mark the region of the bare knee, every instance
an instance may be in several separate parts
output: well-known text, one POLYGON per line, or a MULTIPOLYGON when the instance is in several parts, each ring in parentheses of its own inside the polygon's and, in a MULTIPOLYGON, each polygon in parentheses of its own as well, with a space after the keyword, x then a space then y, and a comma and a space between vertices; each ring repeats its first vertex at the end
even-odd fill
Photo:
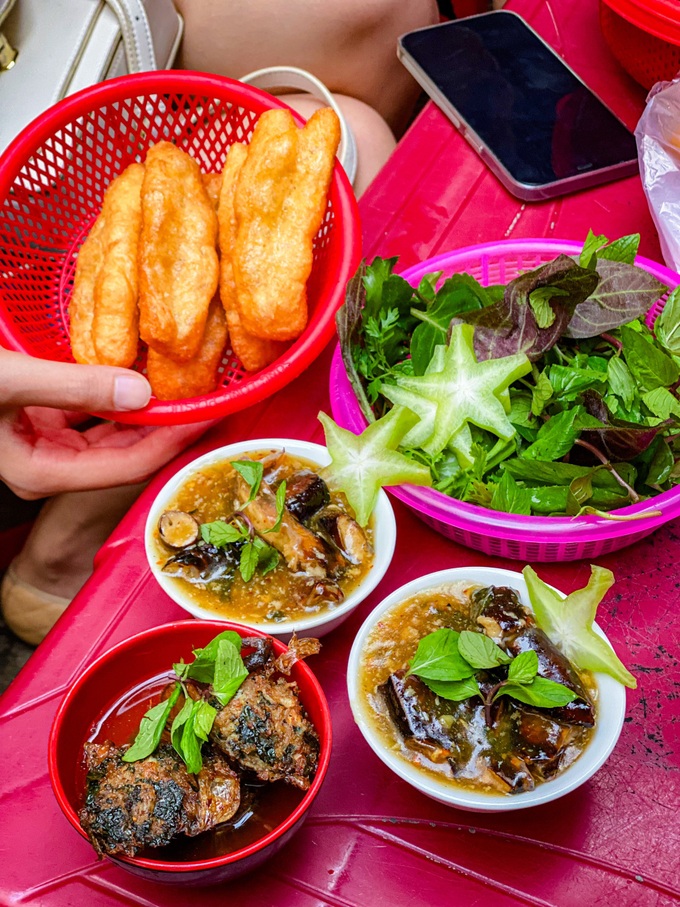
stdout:
POLYGON ((401 130, 418 93, 418 88, 396 58, 396 39, 403 32, 433 23, 437 18, 436 0, 336 0, 332 3, 311 3, 307 0, 289 0, 284 4, 272 4, 270 0, 176 0, 185 18, 185 32, 180 65, 224 74, 236 78, 252 70, 274 65, 290 65, 309 70, 325 82, 332 91, 357 98, 378 110, 393 129, 401 130))

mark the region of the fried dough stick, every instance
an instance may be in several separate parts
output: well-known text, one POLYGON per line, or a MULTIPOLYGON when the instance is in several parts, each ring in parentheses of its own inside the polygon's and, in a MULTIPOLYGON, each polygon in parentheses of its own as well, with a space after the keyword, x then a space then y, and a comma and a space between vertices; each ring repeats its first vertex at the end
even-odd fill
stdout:
POLYGON ((216 211, 217 208, 222 181, 222 173, 211 172, 209 173, 202 173, 202 180, 204 187, 211 202, 216 211))
POLYGON ((234 203, 238 227, 233 259, 238 308, 244 330, 265 339, 283 341, 298 338, 307 323, 306 283, 313 263, 313 240, 322 223, 340 135, 339 121, 331 108, 322 108, 314 113, 302 130, 297 128, 289 111, 271 110, 262 114, 255 128, 237 184, 234 203))
POLYGON ((169 142, 159 142, 148 150, 142 193, 142 228, 140 246, 140 273, 139 277, 140 331, 143 340, 158 353, 178 361, 188 361, 196 355, 201 344, 210 303, 217 288, 219 271, 216 247, 217 235, 217 220, 214 207, 205 189, 199 167, 192 158, 169 142))
POLYGON ((76 361, 83 364, 100 364, 123 367, 131 367, 137 355, 138 337, 138 275, 137 262, 141 223, 141 189, 144 176, 144 165, 135 163, 127 167, 109 186, 105 194, 102 209, 78 255, 73 292, 69 306, 72 352, 76 361))
POLYGON ((211 304, 200 349, 194 358, 186 362, 178 362, 157 352, 150 346, 147 361, 147 376, 156 397, 160 400, 184 399, 189 397, 200 396, 216 389, 218 382, 218 368, 222 359, 227 339, 227 330, 225 316, 219 301, 215 299, 211 304))
POLYGON ((220 297, 225 311, 228 330, 233 351, 247 371, 258 371, 267 366, 281 355, 286 348, 286 344, 260 338, 248 333, 243 327, 237 304, 232 257, 237 235, 237 224, 234 206, 234 198, 237 181, 248 152, 247 146, 237 142, 229 150, 223 171, 218 207, 220 262, 220 297))

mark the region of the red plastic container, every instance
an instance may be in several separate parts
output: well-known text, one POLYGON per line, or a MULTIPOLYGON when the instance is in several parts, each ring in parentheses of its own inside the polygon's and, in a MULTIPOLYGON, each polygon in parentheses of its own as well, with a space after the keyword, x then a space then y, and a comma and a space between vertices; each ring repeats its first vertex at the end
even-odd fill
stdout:
MULTIPOLYGON (((92 737, 93 731, 121 698, 150 679, 162 675, 178 660, 191 661, 193 648, 204 646, 216 635, 226 629, 234 630, 244 637, 266 638, 265 633, 230 622, 189 620, 170 623, 148 629, 120 642, 91 663, 70 687, 56 713, 49 738, 48 753, 50 778, 56 799, 69 822, 82 836, 87 837, 77 817, 83 800, 84 773, 78 771, 84 743, 92 737)), ((227 881, 252 870, 278 851, 299 828, 321 787, 329 765, 332 733, 329 709, 323 690, 307 664, 296 661, 291 670, 291 679, 297 683, 301 700, 319 736, 320 748, 318 765, 313 781, 299 803, 285 819, 251 844, 229 853, 193 861, 173 862, 160 858, 115 856, 107 859, 136 875, 153 881, 185 886, 204 885, 227 881)), ((286 646, 273 638, 272 645, 276 657, 286 651, 286 646)))
POLYGON ((610 49, 623 68, 642 86, 649 89, 657 82, 672 79, 680 69, 680 4, 675 0, 600 0, 600 21, 603 35, 610 49))
MULTIPOLYGON (((40 358, 72 362, 69 340, 68 308, 77 252, 100 209, 104 192, 111 180, 131 162, 143 159, 148 148, 159 140, 170 140, 195 158, 204 172, 220 171, 230 144, 249 139, 260 114, 270 108, 286 108, 285 104, 262 91, 224 77, 183 71, 163 71, 122 77, 86 89, 58 103, 22 131, 0 159, 0 344, 40 358)), ((361 253, 360 225, 355 197, 342 168, 336 163, 325 219, 315 240, 313 268, 307 285, 309 322, 303 334, 277 361, 257 374, 248 374, 228 348, 220 368, 221 385, 209 395, 178 401, 153 401, 142 411, 100 415, 120 421, 155 425, 188 423, 221 417, 264 399, 301 373, 314 359, 334 334, 334 313, 342 302, 346 283, 356 269, 361 253)), ((144 371, 146 355, 140 354, 134 368, 144 371)))

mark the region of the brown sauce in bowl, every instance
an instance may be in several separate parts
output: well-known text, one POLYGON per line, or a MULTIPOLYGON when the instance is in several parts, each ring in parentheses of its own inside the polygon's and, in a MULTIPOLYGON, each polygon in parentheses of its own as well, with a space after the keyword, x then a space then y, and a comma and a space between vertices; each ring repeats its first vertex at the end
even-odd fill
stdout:
MULTIPOLYGON (((445 746, 426 743, 413 737, 406 738, 399 728, 385 692, 385 684, 390 676, 406 668, 415 655, 420 639, 441 628, 449 628, 457 631, 481 629, 471 614, 471 596, 480 586, 457 582, 421 592, 407 599, 382 617, 367 638, 362 655, 359 679, 359 687, 364 712, 385 746, 413 765, 441 782, 473 791, 495 794, 512 792, 489 767, 516 755, 527 759, 543 755, 528 745, 529 755, 517 746, 518 713, 507 700, 502 719, 496 721, 491 729, 487 725, 481 698, 455 702, 431 695, 427 701, 429 711, 427 721, 460 744, 455 768, 450 760, 451 750, 445 746)), ((550 778, 562 772, 578 758, 587 746, 593 735, 593 727, 573 725, 566 728, 558 768, 550 778)), ((589 672, 579 672, 578 677, 595 707, 597 698, 597 686, 589 672)), ((550 720, 550 709, 535 711, 537 721, 550 720)), ((550 779, 537 777, 536 784, 550 779)), ((559 730, 561 726, 556 720, 553 725, 559 730)))
MULTIPOLYGON (((332 611, 361 584, 373 565, 373 530, 370 524, 364 531, 371 550, 370 555, 360 563, 345 562, 334 582, 340 590, 336 595, 319 594, 309 576, 302 570, 290 570, 283 556, 272 571, 264 574, 257 571, 249 581, 245 582, 236 568, 230 576, 205 582, 177 577, 170 578, 195 605, 213 612, 220 617, 247 623, 277 623, 302 619, 332 611)), ((201 469, 191 476, 167 505, 166 511, 176 510, 191 513, 199 523, 228 520, 243 502, 238 493, 239 476, 228 460, 201 469)), ((277 459, 274 479, 268 483, 273 493, 283 480, 302 470, 319 471, 319 467, 311 461, 283 452, 277 459)), ((163 541, 157 527, 153 535, 158 567, 164 568, 173 552, 163 541)), ((343 494, 331 490, 329 506, 353 518, 353 513, 343 494)), ((248 452, 247 460, 264 460, 278 453, 270 450, 248 452)), ((247 459, 241 456, 234 456, 234 460, 247 459)), ((268 481, 266 469, 263 484, 268 481)))

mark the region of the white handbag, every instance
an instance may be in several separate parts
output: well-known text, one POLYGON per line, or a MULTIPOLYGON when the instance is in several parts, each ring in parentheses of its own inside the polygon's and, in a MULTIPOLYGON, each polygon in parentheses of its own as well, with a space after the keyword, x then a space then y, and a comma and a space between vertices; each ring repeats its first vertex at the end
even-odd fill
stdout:
POLYGON ((0 153, 23 128, 51 105, 73 92, 106 79, 132 72, 169 68, 174 61, 182 35, 183 23, 171 0, 0 0, 0 153))

